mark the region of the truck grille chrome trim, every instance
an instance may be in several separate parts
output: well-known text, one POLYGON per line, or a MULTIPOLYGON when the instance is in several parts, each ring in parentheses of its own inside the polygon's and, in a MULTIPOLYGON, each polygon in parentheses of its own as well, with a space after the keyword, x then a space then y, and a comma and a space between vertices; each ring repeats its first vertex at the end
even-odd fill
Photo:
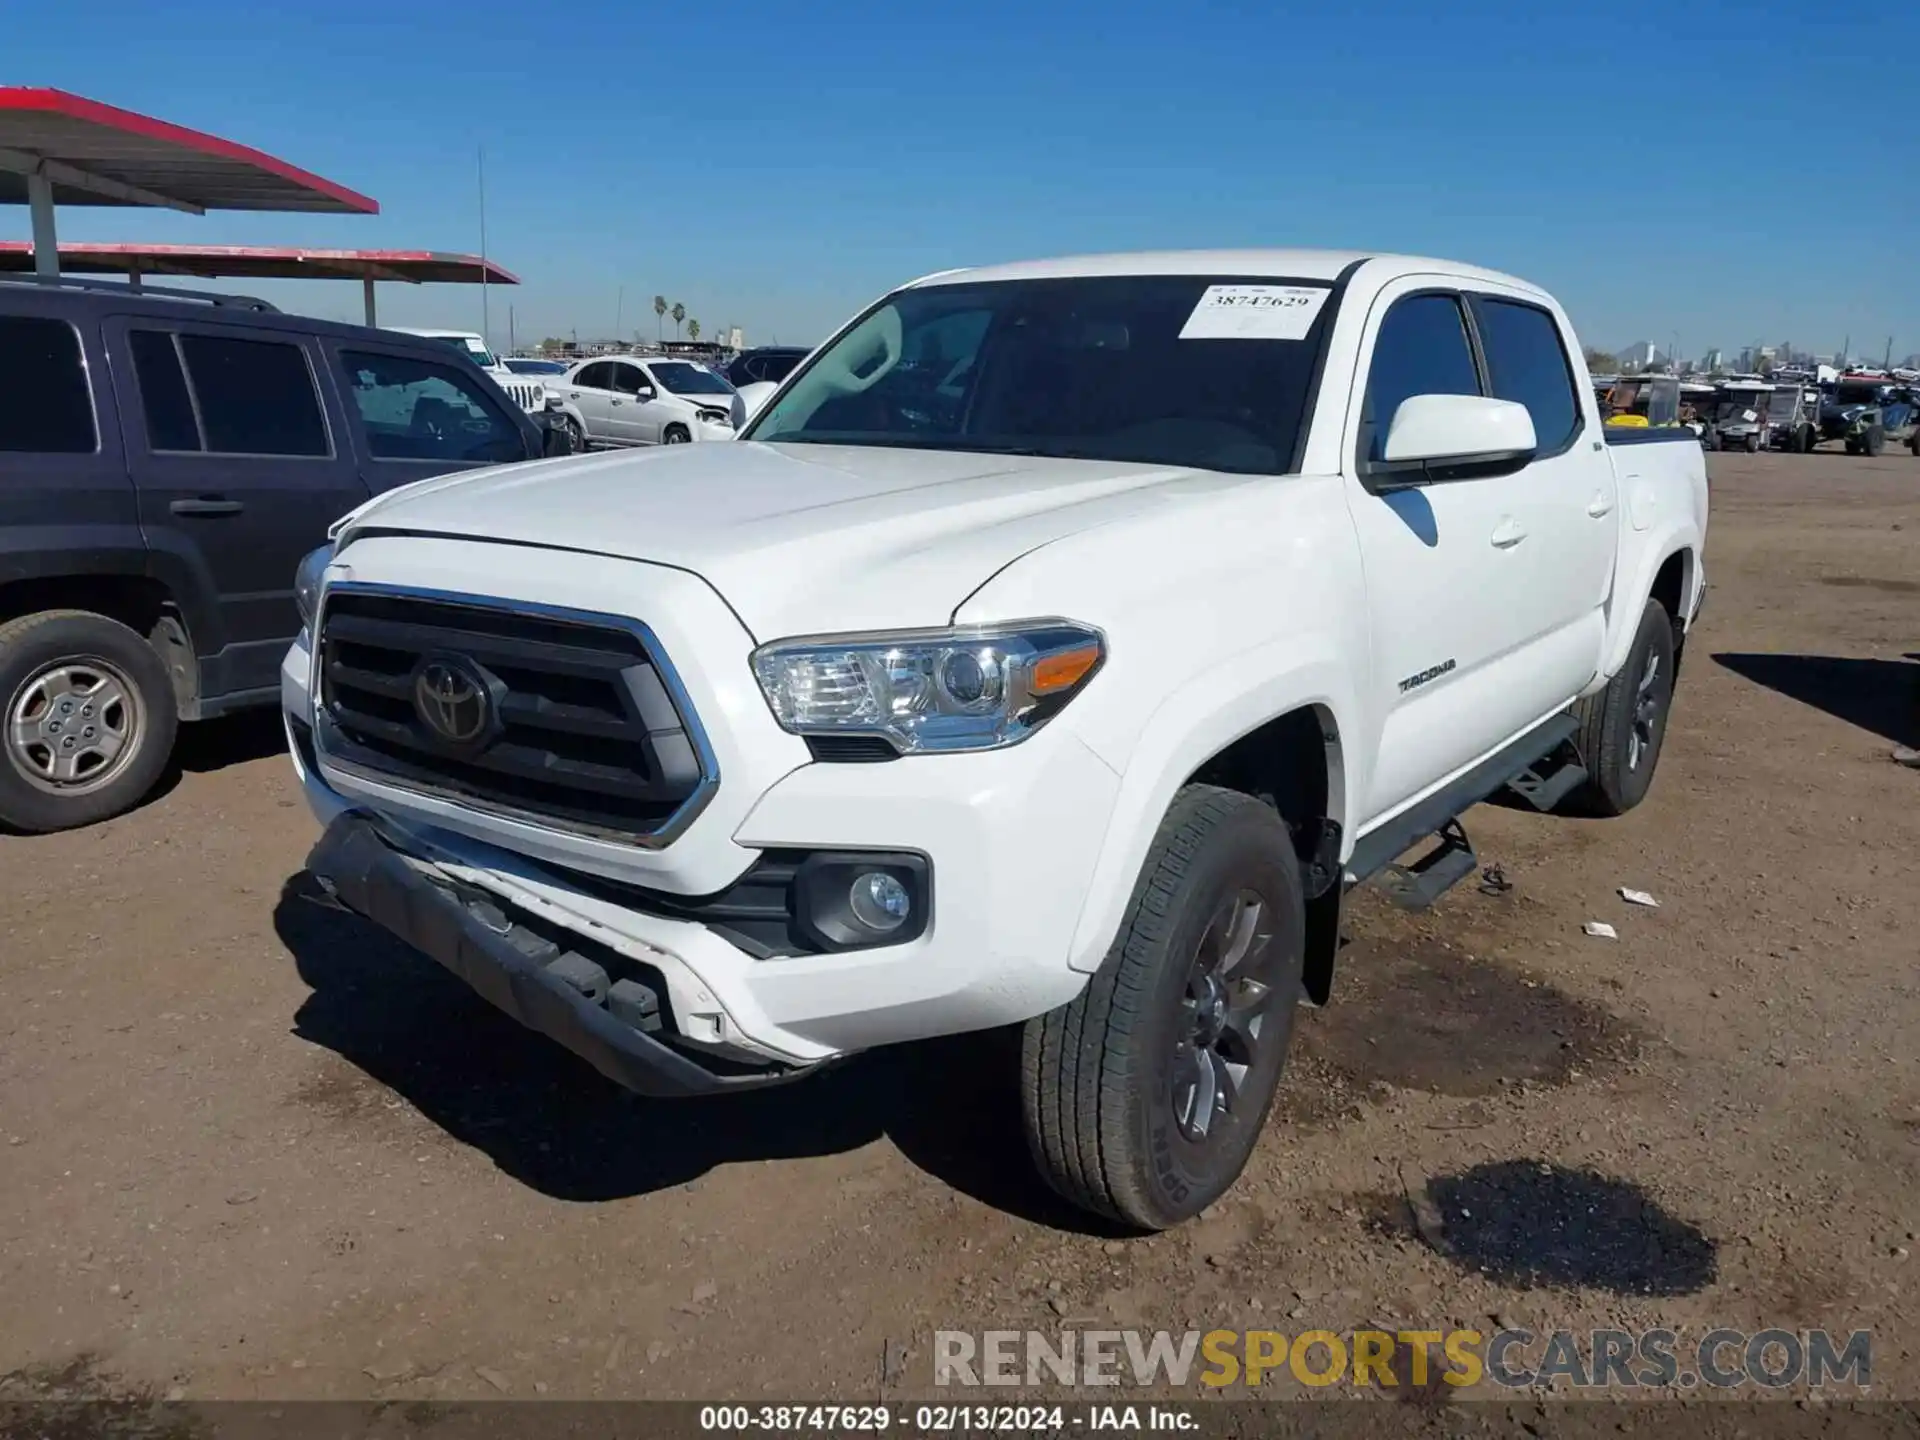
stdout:
POLYGON ((630 618, 451 592, 340 582, 322 594, 314 658, 315 744, 323 768, 568 834, 650 848, 667 846, 692 824, 719 786, 718 762, 680 679, 650 628, 630 618))

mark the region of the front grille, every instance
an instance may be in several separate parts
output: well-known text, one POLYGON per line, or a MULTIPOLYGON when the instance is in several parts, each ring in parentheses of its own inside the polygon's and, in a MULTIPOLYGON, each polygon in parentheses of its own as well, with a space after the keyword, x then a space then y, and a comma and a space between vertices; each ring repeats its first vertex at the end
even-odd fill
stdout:
POLYGON ((565 613, 496 608, 486 603, 334 588, 326 596, 320 638, 321 747, 329 761, 410 788, 446 795, 484 808, 584 832, 663 844, 718 779, 703 765, 696 721, 675 705, 665 662, 642 631, 565 613), (427 667, 450 663, 483 683, 492 723, 476 742, 456 746, 433 732, 416 703, 416 682, 427 667))
POLYGON ((500 382, 507 395, 521 408, 530 413, 545 409, 545 389, 543 385, 522 380, 504 380, 500 382))

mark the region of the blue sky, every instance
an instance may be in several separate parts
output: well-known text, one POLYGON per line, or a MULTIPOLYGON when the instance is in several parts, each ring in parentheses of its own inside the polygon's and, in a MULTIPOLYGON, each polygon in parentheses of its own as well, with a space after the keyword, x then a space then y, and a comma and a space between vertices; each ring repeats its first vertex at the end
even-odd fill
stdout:
MULTIPOLYGON (((682 300, 708 329, 739 323, 753 342, 813 340, 894 282, 950 266, 1092 250, 1294 244, 1415 251, 1506 268, 1558 292, 1590 345, 1679 338, 1683 351, 1787 339, 1811 349, 1920 350, 1919 201, 1910 166, 1916 102, 1911 27, 1884 8, 1741 3, 1614 7, 1555 0, 1354 0, 1342 5, 973 0, 940 6, 836 0, 805 4, 490 0, 428 6, 351 0, 296 6, 181 0, 155 25, 150 0, 0 0, 0 83, 51 85, 253 144, 379 199, 378 218, 63 210, 62 238, 478 249, 475 150, 486 147, 489 252, 526 282, 492 297, 496 343, 513 305, 517 338, 610 332, 623 284, 626 330, 652 329, 651 296, 682 300)), ((477 290, 382 286, 383 321, 479 325, 477 290)), ((287 307, 357 319, 357 286, 283 283, 255 287, 287 307)), ((27 237, 25 210, 0 211, 0 237, 27 237)))

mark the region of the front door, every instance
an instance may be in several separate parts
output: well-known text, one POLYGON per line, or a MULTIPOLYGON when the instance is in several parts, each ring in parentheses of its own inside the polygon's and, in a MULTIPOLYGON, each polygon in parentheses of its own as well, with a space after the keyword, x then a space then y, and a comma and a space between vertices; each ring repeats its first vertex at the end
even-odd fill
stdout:
POLYGON ((124 442, 148 546, 197 572, 207 589, 218 594, 222 637, 194 636, 207 699, 276 687, 280 662, 299 627, 292 582, 301 557, 324 542, 330 523, 368 498, 339 416, 330 411, 315 380, 324 361, 312 336, 233 329, 212 323, 159 321, 142 316, 111 319, 107 331, 124 442))
POLYGON ((1349 503, 1364 558, 1372 638, 1369 686, 1381 729, 1361 827, 1397 810, 1517 734, 1548 707, 1540 686, 1529 682, 1517 654, 1528 625, 1528 539, 1517 474, 1392 489, 1368 481, 1369 465, 1380 460, 1392 417, 1402 401, 1419 394, 1482 394, 1480 373, 1459 294, 1410 281, 1388 287, 1376 301, 1361 343, 1361 381, 1351 432, 1349 503))
POLYGON ((658 443, 660 429, 657 416, 651 413, 649 402, 654 387, 651 378, 639 364, 628 361, 612 362, 611 434, 622 444, 633 445, 658 443))
POLYGON ((613 443, 611 402, 614 396, 610 387, 612 362, 600 361, 582 366, 560 390, 566 400, 580 413, 588 441, 595 443, 613 443))

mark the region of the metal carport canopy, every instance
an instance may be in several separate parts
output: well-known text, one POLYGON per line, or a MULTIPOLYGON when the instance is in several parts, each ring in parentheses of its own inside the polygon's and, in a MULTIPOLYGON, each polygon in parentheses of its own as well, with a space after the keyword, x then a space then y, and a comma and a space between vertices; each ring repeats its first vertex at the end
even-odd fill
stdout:
POLYGON ((27 203, 31 208, 36 274, 57 276, 59 257, 54 221, 56 205, 162 207, 199 215, 209 210, 234 210, 377 214, 379 207, 372 199, 250 147, 55 89, 0 86, 0 204, 27 203))
MULTIPOLYGON (((186 276, 210 279, 361 279, 367 325, 377 323, 372 290, 375 281, 517 285, 518 277, 498 264, 467 254, 426 251, 327 249, 294 247, 64 242, 57 247, 61 270, 75 274, 126 274, 136 284, 145 276, 186 276)), ((0 241, 0 274, 32 271, 37 257, 28 242, 0 241)))

